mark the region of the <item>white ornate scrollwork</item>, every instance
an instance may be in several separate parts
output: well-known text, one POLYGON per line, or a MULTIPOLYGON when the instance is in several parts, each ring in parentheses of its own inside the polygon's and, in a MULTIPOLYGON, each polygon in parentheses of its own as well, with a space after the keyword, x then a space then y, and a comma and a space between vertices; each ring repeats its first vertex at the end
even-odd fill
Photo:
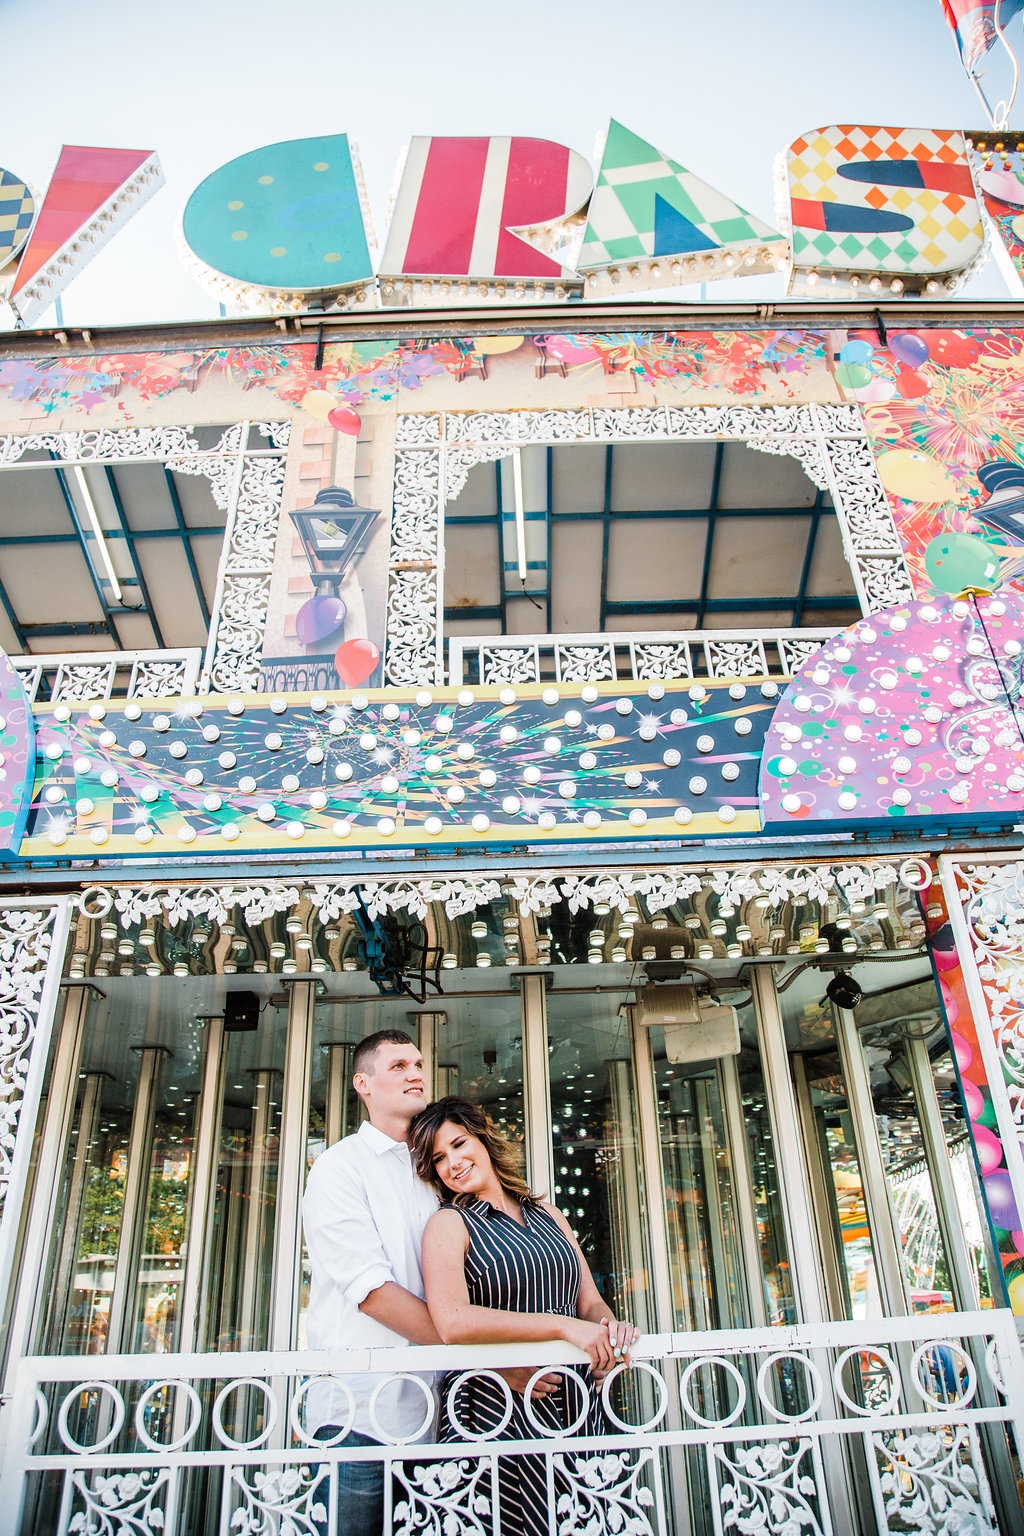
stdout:
POLYGON ((291 1536, 321 1536, 327 1519, 326 1480, 315 1466, 289 1466, 277 1470, 254 1467, 236 1467, 231 1470, 231 1481, 237 1504, 231 1520, 231 1530, 242 1536, 278 1536, 285 1531, 291 1536))
POLYGON ((117 662, 84 662, 74 664, 63 664, 58 668, 52 695, 53 702, 82 702, 110 698, 117 665, 117 662))
POLYGON ((255 692, 258 686, 259 668, 271 582, 270 575, 232 576, 224 579, 216 637, 216 651, 210 675, 210 686, 215 693, 255 692))
POLYGON ((388 581, 386 675, 388 683, 398 686, 414 685, 434 680, 438 670, 436 629, 439 597, 438 590, 439 574, 436 568, 424 570, 392 570, 388 581))
POLYGON ((166 1525, 166 1498, 172 1475, 170 1470, 149 1470, 108 1473, 79 1471, 71 1474, 76 1500, 82 1506, 72 1516, 67 1528, 71 1536, 162 1536, 166 1525))
POLYGON ((0 1213, 3 1206, 10 1180, 17 1135, 36 1030, 40 1002, 57 909, 53 907, 20 907, 10 904, 0 916, 0 1213))
POLYGON ((889 504, 879 477, 857 405, 732 405, 724 406, 599 407, 559 411, 458 412, 397 418, 394 509, 390 563, 389 620, 385 673, 390 682, 433 684, 443 681, 439 663, 443 597, 438 574, 443 533, 444 497, 458 494, 472 465, 501 458, 523 443, 740 440, 759 451, 797 458, 817 487, 830 491, 862 607, 869 613, 913 598, 912 582, 889 504), (406 585, 410 564, 430 573, 434 586, 421 586, 412 634, 403 612, 409 608, 408 592, 391 592, 406 585), (420 636, 424 625, 430 625, 430 639, 420 636))
POLYGON ((271 572, 277 535, 279 510, 284 477, 284 459, 276 458, 246 458, 240 479, 236 511, 232 526, 226 565, 227 572, 271 572))
POLYGON ((393 1515, 393 1536, 481 1536, 487 1536, 500 1528, 492 1511, 491 1486, 491 1459, 476 1453, 472 1458, 441 1462, 397 1464, 395 1470, 396 1480, 405 1491, 405 1497, 396 1497, 393 1515))
POLYGON ((480 648, 481 680, 486 684, 511 684, 536 682, 540 680, 540 669, 538 649, 536 645, 497 645, 480 648))
POLYGON ((560 1536, 587 1536, 600 1532, 617 1532, 624 1536, 655 1536, 655 1528, 647 1513, 655 1504, 654 1494, 643 1478, 647 1468, 653 1478, 657 1478, 657 1464, 652 1452, 609 1452, 604 1454, 554 1457, 556 1496, 556 1521, 560 1536))
POLYGON ((714 679, 729 677, 739 678, 765 675, 769 671, 763 643, 758 639, 745 640, 705 640, 704 647, 708 676, 714 679))
POLYGON ((559 682, 569 683, 573 682, 611 680, 616 679, 616 668, 614 646, 610 643, 598 646, 555 643, 556 675, 559 682))
POLYGON ((819 1512, 825 1490, 821 1468, 809 1439, 774 1442, 709 1448, 725 1530, 733 1528, 740 1532, 759 1532, 766 1536, 825 1536, 819 1512))
POLYGON ((639 681, 668 680, 693 676, 692 660, 688 643, 684 640, 677 643, 654 643, 631 640, 630 647, 634 678, 639 681))
POLYGON ((135 699, 180 696, 184 694, 189 671, 188 659, 184 657, 175 661, 137 661, 133 671, 128 696, 135 699))
POLYGON ((927 1536, 956 1536, 967 1531, 973 1536, 998 1536, 999 1529, 974 1427, 948 1423, 939 1428, 916 1433, 874 1433, 871 1438, 877 1457, 871 1469, 884 1509, 887 1531, 902 1531, 910 1528, 927 1536))
POLYGON ((807 640, 796 638, 781 637, 777 642, 784 673, 788 676, 795 675, 800 669, 821 647, 822 641, 817 639, 807 640))

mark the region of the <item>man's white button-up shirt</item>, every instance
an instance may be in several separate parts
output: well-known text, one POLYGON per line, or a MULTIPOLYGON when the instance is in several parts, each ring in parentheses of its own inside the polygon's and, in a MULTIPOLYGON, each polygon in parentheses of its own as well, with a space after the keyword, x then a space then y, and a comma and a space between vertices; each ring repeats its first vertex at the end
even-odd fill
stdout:
MULTIPOLYGON (((310 1297, 306 1323, 310 1349, 351 1349, 404 1346, 409 1342, 358 1308, 371 1292, 390 1280, 423 1299, 421 1248, 424 1227, 439 1203, 433 1190, 415 1174, 409 1149, 365 1121, 356 1133, 337 1142, 318 1157, 309 1172, 302 1209, 305 1238, 311 1265, 310 1297)), ((325 1424, 345 1425, 349 1417, 348 1388, 356 1407, 350 1427, 376 1439, 382 1438, 370 1420, 369 1399, 381 1376, 328 1377, 314 1383, 308 1392, 306 1420, 309 1434, 325 1424)), ((377 1416, 384 1430, 397 1437, 414 1433, 427 1411, 423 1394, 413 1382, 390 1386, 378 1400, 377 1416)), ((432 1384, 432 1373, 424 1373, 423 1380, 432 1384)))

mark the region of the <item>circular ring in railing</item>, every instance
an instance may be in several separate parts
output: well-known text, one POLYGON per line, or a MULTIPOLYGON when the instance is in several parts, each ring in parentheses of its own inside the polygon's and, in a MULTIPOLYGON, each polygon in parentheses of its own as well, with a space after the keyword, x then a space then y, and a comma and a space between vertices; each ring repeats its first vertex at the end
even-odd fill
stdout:
POLYGON ((268 1439, 276 1424, 278 1416, 278 1405, 276 1397, 268 1384, 259 1378, 239 1378, 228 1383, 218 1394, 214 1402, 211 1416, 215 1432, 223 1445, 233 1450, 251 1450, 262 1444, 268 1439), (251 1386, 262 1392, 269 1407, 267 1420, 260 1435, 248 1441, 239 1441, 230 1436, 223 1425, 222 1408, 227 1397, 236 1390, 246 1386, 251 1386))
POLYGON ((465 1370, 455 1379, 446 1396, 446 1409, 449 1422, 458 1434, 465 1440, 478 1441, 490 1440, 501 1434, 510 1421, 514 1404, 512 1391, 507 1381, 496 1371, 489 1369, 465 1370), (503 1415, 499 1423, 485 1433, 475 1433, 465 1428, 456 1415, 454 1401, 457 1391, 467 1380, 485 1378, 496 1383, 503 1390, 505 1397, 505 1407, 503 1415))
POLYGON ((529 1423, 540 1434, 549 1438, 563 1438, 574 1434, 585 1420, 590 1408, 591 1395, 586 1383, 573 1367, 565 1365, 539 1367, 531 1376, 523 1393, 523 1409, 529 1423), (568 1378, 572 1378, 580 1388, 583 1398, 583 1405, 575 1420, 569 1425, 563 1427, 555 1428, 542 1424, 535 1415, 531 1399, 534 1386, 545 1374, 559 1373, 568 1378))
POLYGON ((999 1368, 997 1344, 996 1338, 992 1338, 987 1345, 984 1358, 987 1374, 998 1392, 1004 1397, 1008 1394, 1006 1386, 999 1368))
POLYGON ((369 1414, 373 1434, 378 1437, 382 1443, 394 1445, 403 1445, 419 1439, 422 1434, 433 1421, 436 1406, 432 1391, 425 1381, 419 1376, 404 1372, 390 1374, 378 1382, 371 1395, 369 1403, 369 1414), (422 1422, 413 1433, 402 1437, 393 1436, 384 1431, 377 1420, 376 1405, 381 1392, 394 1381, 407 1381, 414 1384, 422 1391, 426 1404, 426 1412, 422 1422))
POLYGON ((182 1449, 195 1434, 202 1420, 202 1404, 198 1394, 191 1384, 181 1380, 164 1379, 150 1385, 140 1397, 136 1407, 134 1419, 136 1434, 148 1450, 170 1453, 182 1449), (187 1428, 180 1438, 170 1443, 160 1442, 151 1437, 145 1425, 144 1412, 151 1398, 158 1392, 168 1388, 183 1390, 190 1403, 191 1415, 187 1428))
POLYGON ((645 1361, 620 1362, 604 1379, 601 1389, 601 1399, 605 1413, 614 1425, 625 1433, 646 1433, 652 1431, 661 1421, 667 1410, 669 1394, 667 1385, 661 1373, 645 1361), (652 1418, 638 1425, 632 1425, 619 1418, 610 1405, 610 1388, 614 1380, 627 1370, 638 1370, 646 1372, 656 1383, 660 1394, 660 1404, 652 1418))
POLYGON ((102 1381, 87 1381, 74 1386, 63 1399, 58 1417, 58 1428, 61 1440, 69 1450, 84 1454, 93 1454, 106 1448, 116 1437, 124 1423, 126 1411, 123 1397, 112 1384, 102 1381), (82 1445, 72 1437, 68 1428, 68 1416, 74 1400, 89 1392, 106 1393, 114 1404, 114 1422, 106 1435, 94 1444, 89 1446, 82 1445))
POLYGON ((747 1396, 746 1385, 740 1372, 732 1362, 720 1356, 707 1356, 694 1359, 682 1373, 679 1384, 679 1395, 684 1410, 697 1423, 703 1427, 725 1427, 736 1421, 744 1409, 747 1396), (739 1390, 739 1396, 737 1404, 727 1417, 716 1419, 709 1419, 702 1416, 695 1408, 689 1398, 688 1389, 690 1379, 696 1371, 710 1365, 718 1365, 734 1378, 739 1390))
POLYGON ((910 1363, 910 1376, 917 1390, 928 1405, 942 1412, 950 1412, 968 1405, 973 1399, 977 1385, 977 1374, 973 1361, 958 1342, 948 1339, 935 1339, 924 1343, 915 1350, 910 1363), (952 1398, 938 1398, 922 1383, 919 1366, 929 1351, 946 1350, 949 1357, 940 1357, 935 1368, 944 1390, 948 1384, 956 1368, 952 1358, 954 1353, 960 1357, 966 1370, 966 1386, 959 1396, 952 1398))
POLYGON ((80 913, 88 919, 96 920, 108 915, 113 905, 113 894, 109 889, 98 885, 93 885, 83 889, 78 898, 78 906, 80 913), (96 905, 92 904, 95 899, 96 905))
POLYGON ((30 1448, 44 1431, 49 1417, 49 1407, 45 1395, 40 1387, 37 1387, 34 1399, 34 1405, 36 1412, 36 1421, 29 1437, 28 1444, 30 1448))
POLYGON ((868 1345, 847 1347, 836 1359, 832 1372, 835 1389, 842 1402, 854 1413, 863 1416, 894 1413, 899 1405, 901 1390, 898 1369, 892 1357, 883 1348, 868 1345), (869 1406, 859 1403, 847 1393, 842 1383, 842 1370, 849 1359, 873 1357, 885 1363, 890 1375, 890 1395, 884 1404, 873 1404, 869 1406))
POLYGON ((779 1351, 767 1357, 759 1368, 756 1381, 758 1394, 761 1403, 773 1417, 780 1421, 789 1422, 799 1422, 808 1419, 817 1409, 822 1399, 823 1385, 819 1370, 812 1360, 803 1355, 787 1351, 779 1351), (765 1390, 765 1382, 768 1372, 774 1365, 783 1360, 794 1360, 804 1367, 814 1388, 814 1394, 812 1400, 804 1410, 796 1414, 789 1414, 778 1408, 771 1402, 765 1390))
POLYGON ((327 1375, 308 1377, 302 1384, 294 1396, 289 1411, 289 1423, 295 1438, 304 1444, 326 1449, 336 1447, 345 1439, 351 1429, 355 1414, 355 1405, 351 1391, 344 1380, 327 1375), (321 1440, 309 1436, 302 1424, 299 1414, 299 1408, 306 1393, 313 1384, 321 1381, 332 1381, 335 1389, 340 1388, 345 1394, 348 1400, 347 1416, 338 1434, 329 1440, 321 1440))
POLYGON ((928 889, 932 883, 933 875, 931 868, 925 860, 918 858, 908 858, 900 865, 899 874, 901 884, 910 890, 921 891, 928 889))

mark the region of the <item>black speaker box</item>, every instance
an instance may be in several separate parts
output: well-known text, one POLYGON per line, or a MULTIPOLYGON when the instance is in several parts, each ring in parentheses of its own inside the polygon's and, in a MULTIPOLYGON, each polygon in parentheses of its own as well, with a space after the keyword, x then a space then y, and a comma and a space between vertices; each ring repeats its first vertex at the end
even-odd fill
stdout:
POLYGON ((246 991, 234 991, 227 994, 225 999, 224 1024, 225 1031, 255 1031, 258 1026, 260 1008, 258 994, 246 991))

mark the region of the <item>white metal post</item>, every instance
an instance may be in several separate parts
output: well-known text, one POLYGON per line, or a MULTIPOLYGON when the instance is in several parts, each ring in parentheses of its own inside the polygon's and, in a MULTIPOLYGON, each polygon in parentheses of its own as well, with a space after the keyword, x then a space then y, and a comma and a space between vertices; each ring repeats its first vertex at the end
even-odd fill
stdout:
POLYGON ((312 1063, 315 983, 302 981, 290 986, 286 1055, 283 1085, 275 1219, 273 1276, 267 1346, 274 1351, 295 1348, 301 1243, 301 1201, 305 1178, 312 1063))
POLYGON ((522 977, 523 1043, 527 1178, 532 1189, 550 1200, 554 1190, 554 1162, 551 1130, 550 1089, 545 975, 524 973, 522 977))
POLYGON ((215 1204, 223 1101, 225 1043, 224 1020, 220 1015, 207 1019, 202 1082, 195 1120, 192 1180, 187 1220, 187 1237, 179 1290, 177 1350, 188 1352, 200 1349, 204 1310, 204 1279, 209 1256, 215 1204))

